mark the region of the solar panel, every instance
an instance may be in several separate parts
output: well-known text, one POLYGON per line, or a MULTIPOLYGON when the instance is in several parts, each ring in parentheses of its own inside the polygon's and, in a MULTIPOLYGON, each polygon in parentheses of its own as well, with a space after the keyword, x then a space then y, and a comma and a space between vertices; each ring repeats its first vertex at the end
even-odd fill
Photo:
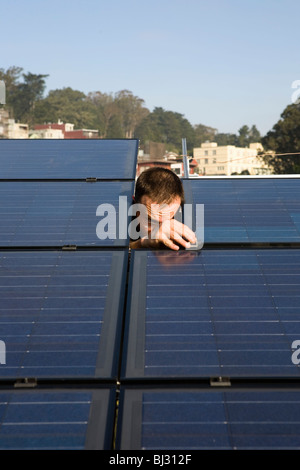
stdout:
POLYGON ((292 361, 292 343, 300 337, 299 307, 300 303, 300 249, 248 249, 204 249, 200 252, 135 251, 132 255, 126 322, 126 335, 127 339, 122 371, 122 378, 170 378, 227 376, 232 377, 300 377, 299 366, 292 361))
POLYGON ((128 232, 120 233, 119 218, 120 214, 119 207, 120 197, 125 198, 125 210, 131 202, 134 189, 134 182, 100 182, 92 183, 71 181, 73 182, 1 182, 0 187, 0 247, 44 247, 51 246, 59 247, 70 244, 74 244, 78 246, 128 246, 129 241, 128 232), (109 204, 110 222, 105 223, 108 215, 103 204, 109 204), (105 225, 99 234, 97 227, 100 222, 105 225), (97 216, 98 206, 103 207, 101 215, 97 216))
MULTIPOLYGON (((300 407, 299 392, 291 388, 257 390, 248 388, 222 391, 197 388, 161 388, 148 389, 123 389, 120 398, 121 408, 119 414, 117 444, 117 449, 126 450, 152 450, 156 449, 181 450, 191 450, 276 449, 300 449, 299 425, 300 415, 300 407)), ((190 463, 185 459, 187 455, 169 454, 163 463, 164 454, 158 454, 154 463, 163 465, 168 463, 183 464, 190 463)))
POLYGON ((59 251, 55 250, 31 251, 0 251, 0 338, 6 346, 6 359, 5 364, 0 365, 0 379, 10 379, 34 377, 38 379, 60 378, 69 379, 95 378, 100 379, 111 379, 117 376, 122 318, 128 255, 127 251, 59 251))
POLYGON ((204 236, 206 242, 300 242, 300 178, 273 178, 257 178, 241 179, 237 178, 219 179, 205 179, 183 180, 186 197, 186 203, 199 204, 204 204, 204 236))
POLYGON ((134 139, 107 140, 103 139, 76 139, 72 140, 66 139, 1 139, 0 144, 0 179, 83 179, 87 178, 108 179, 135 179, 138 145, 138 140, 134 139))
POLYGON ((111 389, 101 389, 95 390, 86 388, 79 390, 66 389, 56 390, 51 389, 42 390, 30 390, 0 391, 0 449, 15 450, 82 450, 87 449, 101 450, 110 449, 112 438, 112 427, 114 411, 115 391, 111 389))
POLYGON ((0 449, 113 449, 115 441, 117 449, 187 449, 300 448, 300 438, 297 428, 300 418, 297 382, 300 376, 299 361, 294 361, 296 344, 300 343, 299 301, 300 297, 300 249, 281 245, 300 241, 300 180, 296 177, 200 179, 183 180, 187 203, 204 205, 204 242, 217 242, 220 246, 205 246, 202 251, 134 250, 130 255, 127 216, 134 188, 138 141, 134 139, 106 140, 27 140, 0 140, 0 348, 0 449), (227 379, 234 387, 217 388, 211 379, 227 379), (277 248, 257 248, 255 242, 278 243, 277 248), (266 385, 275 380, 282 387, 275 389, 266 385), (234 378, 244 383, 243 389, 237 387, 234 378), (225 243, 236 242, 235 250, 225 243))

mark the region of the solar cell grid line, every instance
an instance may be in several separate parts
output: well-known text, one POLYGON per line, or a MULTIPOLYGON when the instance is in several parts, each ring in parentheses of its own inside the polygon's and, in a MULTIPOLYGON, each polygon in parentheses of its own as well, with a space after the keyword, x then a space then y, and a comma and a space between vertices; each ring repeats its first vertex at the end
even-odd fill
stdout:
POLYGON ((299 309, 300 301, 300 249, 207 249, 203 248, 201 252, 136 251, 132 253, 126 320, 125 348, 123 352, 122 379, 169 379, 225 377, 263 378, 268 377, 300 377, 300 368, 292 361, 293 342, 300 337, 299 309))
POLYGON ((138 139, 1 139, 0 146, 0 180, 14 179, 34 179, 38 180, 45 179, 57 179, 61 180, 94 178, 101 179, 135 179, 136 166, 137 162, 138 139))
POLYGON ((125 293, 128 257, 128 250, 82 251, 60 251, 54 250, 36 251, 8 250, 0 252, 0 337, 6 348, 6 362, 0 365, 0 381, 22 379, 33 377, 40 381, 56 379, 75 380, 95 379, 113 381, 117 378, 124 297, 125 293))
POLYGON ((98 389, 90 389, 86 388, 78 389, 8 390, 0 390, 0 450, 111 450, 114 417, 115 387, 98 389))
POLYGON ((300 178, 282 178, 278 177, 270 178, 257 178, 253 177, 240 179, 236 177, 223 179, 204 178, 183 180, 186 197, 186 203, 199 204, 204 204, 204 234, 205 242, 215 242, 219 243, 230 242, 274 242, 300 242, 300 178))
POLYGON ((200 388, 196 386, 176 387, 133 387, 122 387, 120 397, 120 409, 118 418, 116 450, 192 450, 274 450, 284 449, 298 450, 300 446, 300 434, 299 430, 300 414, 300 406, 299 391, 288 386, 283 388, 260 388, 226 389, 226 391, 218 389, 200 388))
POLYGON ((79 182, 1 182, 0 187, 0 247, 59 247, 71 244, 79 246, 119 246, 124 247, 129 245, 128 233, 121 234, 119 222, 120 215, 119 204, 121 196, 126 201, 127 207, 131 203, 134 186, 134 182, 99 182, 95 183, 79 182), (101 213, 98 217, 98 208, 108 204, 110 206, 112 218, 109 224, 105 222, 108 213, 101 209, 101 213), (97 230, 98 225, 102 219, 104 226, 100 234, 97 230))

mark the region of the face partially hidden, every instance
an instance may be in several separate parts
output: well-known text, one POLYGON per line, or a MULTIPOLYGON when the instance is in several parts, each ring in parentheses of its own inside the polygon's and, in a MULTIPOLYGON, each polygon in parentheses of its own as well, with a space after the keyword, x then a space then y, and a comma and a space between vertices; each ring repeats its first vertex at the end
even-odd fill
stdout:
POLYGON ((150 237, 150 234, 154 234, 163 222, 172 220, 179 209, 181 204, 181 198, 177 195, 170 204, 158 204, 150 198, 144 194, 141 199, 141 204, 145 207, 145 211, 140 214, 141 228, 141 235, 150 237))
POLYGON ((141 203, 146 207, 148 216, 152 220, 154 220, 160 223, 164 221, 173 219, 181 204, 181 200, 179 196, 176 196, 170 204, 162 203, 164 204, 158 204, 147 196, 142 196, 141 203))
POLYGON ((179 250, 179 247, 188 248, 197 241, 195 234, 190 228, 179 220, 174 218, 181 205, 181 199, 178 195, 168 204, 158 204, 147 196, 143 196, 139 203, 132 205, 134 209, 131 214, 138 216, 130 223, 131 233, 131 237, 134 241, 140 238, 141 247, 149 248, 156 248, 162 244, 173 250, 179 250))

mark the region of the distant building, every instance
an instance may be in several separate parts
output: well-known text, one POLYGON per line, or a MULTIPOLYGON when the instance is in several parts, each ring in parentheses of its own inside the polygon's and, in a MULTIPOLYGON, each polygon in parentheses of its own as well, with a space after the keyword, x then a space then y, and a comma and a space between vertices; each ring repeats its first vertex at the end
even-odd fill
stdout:
POLYGON ((70 123, 64 123, 59 120, 58 123, 52 123, 35 125, 33 130, 31 132, 31 138, 38 136, 37 138, 51 138, 55 139, 57 138, 70 139, 80 139, 99 138, 99 131, 94 129, 74 129, 74 124, 70 123))
POLYGON ((29 133, 29 129, 27 124, 18 123, 13 119, 9 119, 7 137, 10 139, 28 139, 29 133))
POLYGON ((193 148, 193 155, 198 165, 200 175, 225 175, 229 176, 233 174, 240 174, 247 171, 250 175, 255 175, 270 174, 271 170, 267 166, 258 156, 259 151, 264 150, 260 143, 253 143, 247 148, 241 148, 230 145, 224 146, 219 146, 214 142, 202 143, 200 148, 193 148))
POLYGON ((44 128, 46 129, 36 129, 32 131, 30 131, 30 138, 33 139, 64 139, 64 134, 62 130, 60 129, 44 128))
MULTIPOLYGON (((137 177, 145 170, 152 167, 161 167, 169 169, 173 171, 180 177, 184 176, 183 162, 182 157, 173 152, 166 152, 162 158, 154 158, 140 150, 138 156, 137 177)), ((189 163, 190 170, 190 174, 194 176, 194 171, 198 163, 194 160, 190 159, 190 165, 189 163)))
POLYGON ((5 137, 7 132, 7 125, 9 117, 9 113, 4 109, 0 109, 0 135, 1 137, 5 137))
POLYGON ((27 124, 19 123, 9 117, 9 112, 1 108, 0 113, 0 136, 10 139, 27 139, 29 134, 28 126, 27 124))
POLYGON ((153 160, 149 160, 149 161, 138 162, 136 175, 137 177, 144 171, 152 167, 161 167, 169 169, 171 169, 171 162, 166 161, 162 160, 156 160, 158 161, 153 160))

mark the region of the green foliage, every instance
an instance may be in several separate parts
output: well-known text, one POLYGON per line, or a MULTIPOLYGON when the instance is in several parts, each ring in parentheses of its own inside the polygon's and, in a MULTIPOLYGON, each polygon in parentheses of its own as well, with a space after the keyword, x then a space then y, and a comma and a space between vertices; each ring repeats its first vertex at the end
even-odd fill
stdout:
POLYGON ((237 145, 238 139, 238 138, 235 134, 223 133, 217 133, 214 140, 218 145, 218 146, 237 145))
POLYGON ((97 125, 96 112, 94 106, 87 98, 83 92, 69 88, 66 88, 50 91, 47 97, 36 104, 34 112, 34 119, 35 123, 56 123, 59 119, 65 122, 74 123, 75 128, 93 128, 97 125))
POLYGON ((250 129, 247 125, 243 125, 238 131, 238 135, 234 134, 226 133, 217 133, 215 136, 215 142, 220 146, 232 145, 239 147, 249 147, 250 143, 259 142, 261 141, 261 135, 254 124, 250 129))
POLYGON ((146 116, 137 128, 135 132, 135 137, 140 139, 142 145, 149 141, 165 143, 168 150, 175 150, 179 153, 181 153, 182 143, 182 138, 186 138, 188 149, 191 152, 194 146, 195 136, 194 130, 192 126, 189 122, 182 114, 170 111, 166 111, 160 107, 156 107, 153 111, 146 116))
POLYGON ((215 140, 217 133, 217 129, 203 125, 204 124, 198 124, 194 126, 194 146, 196 147, 200 147, 202 143, 215 141, 215 140))
MULTIPOLYGON (((270 150, 275 152, 277 154, 295 153, 300 152, 300 104, 295 103, 287 106, 281 115, 281 119, 274 125, 272 130, 268 132, 262 140, 262 145, 266 151, 270 150)), ((272 165, 275 173, 280 174, 296 174, 300 173, 300 155, 280 155, 276 156, 265 156, 263 157, 266 163, 272 165)))
POLYGON ((133 95, 131 91, 127 90, 122 90, 114 94, 106 94, 99 91, 93 92, 88 94, 88 101, 93 105, 97 121, 97 128, 100 132, 100 136, 104 138, 133 138, 137 127, 144 118, 149 114, 149 110, 144 107, 144 101, 138 97, 133 95))
MULTIPOLYGON (((265 148, 273 150, 277 153, 291 153, 298 152, 300 145, 300 104, 289 105, 281 115, 281 119, 263 139, 254 124, 251 128, 244 124, 239 130, 238 134, 220 133, 214 128, 199 124, 192 126, 188 120, 182 114, 157 107, 151 112, 145 107, 144 100, 134 95, 130 90, 122 90, 116 93, 107 94, 100 91, 91 92, 87 96, 82 92, 69 87, 50 91, 44 98, 45 80, 49 75, 25 73, 21 67, 12 66, 6 70, 0 68, 0 79, 5 81, 6 89, 6 108, 14 119, 27 123, 32 127, 36 124, 61 121, 73 123, 76 128, 90 128, 97 129, 101 138, 138 138, 144 147, 150 142, 165 144, 166 149, 180 154, 182 149, 182 138, 186 138, 188 149, 190 156, 194 147, 198 147, 206 141, 215 142, 220 146, 231 145, 246 147, 253 142, 261 142, 265 148)), ((300 173, 300 157, 273 157, 269 156, 264 159, 274 167, 276 173, 300 173)))
POLYGON ((42 99, 45 88, 45 79, 48 75, 35 74, 29 73, 22 73, 23 69, 22 68, 13 66, 6 70, 0 68, 0 79, 5 81, 6 89, 6 96, 7 106, 12 116, 17 120, 26 122, 32 125, 33 119, 35 103, 42 99), (20 82, 21 74, 23 78, 23 82, 20 82))

